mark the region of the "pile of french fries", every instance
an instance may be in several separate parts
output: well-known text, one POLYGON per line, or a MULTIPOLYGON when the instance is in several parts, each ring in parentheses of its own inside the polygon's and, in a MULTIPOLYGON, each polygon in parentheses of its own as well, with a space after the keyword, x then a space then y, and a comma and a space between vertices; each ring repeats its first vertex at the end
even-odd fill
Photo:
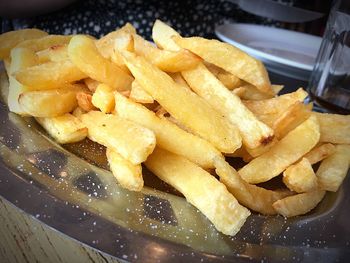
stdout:
POLYGON ((0 35, 0 57, 4 62, 9 81, 9 87, 2 87, 2 93, 8 104, 9 110, 23 116, 33 116, 42 127, 59 143, 64 144, 80 141, 86 137, 105 146, 111 171, 121 186, 133 191, 139 191, 143 188, 142 163, 158 177, 181 192, 189 202, 197 208, 224 234, 235 235, 243 225, 252 210, 267 215, 279 214, 288 217, 305 214, 314 208, 322 199, 327 191, 337 191, 348 171, 350 162, 350 116, 312 112, 312 105, 302 103, 308 94, 301 88, 289 94, 277 96, 283 86, 270 84, 267 72, 261 62, 229 44, 198 37, 181 37, 173 28, 158 20, 154 23, 152 36, 156 46, 142 38, 130 24, 110 33, 99 39, 86 35, 65 36, 48 34, 36 29, 25 29, 0 35), (273 190, 266 189, 256 184, 268 181, 280 175, 285 185, 285 189, 273 190), (246 163, 239 171, 226 161, 225 156, 240 158, 246 163))

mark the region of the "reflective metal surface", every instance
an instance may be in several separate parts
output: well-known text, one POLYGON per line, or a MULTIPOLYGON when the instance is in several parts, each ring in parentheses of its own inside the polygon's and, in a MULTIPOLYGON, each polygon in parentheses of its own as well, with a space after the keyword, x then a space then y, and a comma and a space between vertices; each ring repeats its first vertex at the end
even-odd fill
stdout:
POLYGON ((230 237, 218 233, 210 222, 196 209, 169 187, 158 180, 144 168, 146 187, 139 193, 128 191, 118 186, 114 177, 105 167, 104 149, 88 141, 63 148, 50 139, 32 118, 23 118, 9 112, 4 104, 0 101, 0 194, 16 206, 57 230, 75 239, 123 260, 135 262, 171 262, 232 261, 239 262, 268 260, 274 262, 290 262, 294 261, 317 262, 343 261, 350 256, 350 228, 349 221, 350 213, 349 176, 337 193, 328 193, 320 205, 309 214, 287 220, 280 216, 264 216, 253 214, 235 237, 230 237))

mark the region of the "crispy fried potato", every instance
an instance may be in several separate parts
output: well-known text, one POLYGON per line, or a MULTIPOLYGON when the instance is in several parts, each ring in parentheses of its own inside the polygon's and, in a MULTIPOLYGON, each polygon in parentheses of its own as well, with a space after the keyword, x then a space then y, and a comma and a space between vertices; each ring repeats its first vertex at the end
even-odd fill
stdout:
POLYGON ((100 109, 103 113, 111 113, 115 106, 114 92, 113 94, 114 89, 105 84, 102 83, 97 86, 97 88, 92 97, 92 104, 96 107, 100 109))
MULTIPOLYGON (((279 91, 284 86, 280 85, 271 85, 272 90, 273 88, 274 94, 267 94, 260 91, 254 86, 250 84, 246 84, 239 87, 242 91, 241 91, 239 96, 241 99, 248 100, 263 100, 273 98, 279 91)), ((236 92, 238 91, 233 90, 236 92)))
POLYGON ((135 165, 130 162, 115 151, 107 147, 106 153, 107 159, 111 170, 118 182, 122 187, 132 191, 141 191, 143 187, 144 183, 142 175, 142 168, 140 164, 135 165))
POLYGON ((38 61, 37 57, 34 52, 28 49, 24 48, 13 48, 10 53, 11 61, 9 72, 9 91, 7 100, 9 109, 12 112, 22 115, 27 115, 25 111, 21 107, 18 102, 19 97, 21 93, 31 90, 31 88, 18 82, 11 74, 19 70, 32 66, 37 65, 38 61))
POLYGON ((228 72, 222 71, 224 72, 219 72, 216 76, 220 81, 227 89, 232 90, 240 86, 242 82, 239 78, 228 72))
POLYGON ((166 24, 159 20, 156 20, 153 26, 152 31, 152 38, 158 47, 160 47, 164 49, 165 50, 174 51, 178 51, 182 49, 173 41, 172 36, 180 36, 175 30, 166 24))
POLYGON ((322 144, 317 146, 311 150, 311 151, 304 155, 304 158, 308 159, 308 160, 312 165, 317 163, 326 158, 335 152, 335 148, 336 149, 334 145, 329 143, 325 143, 327 144, 322 144))
POLYGON ((87 77, 85 74, 70 61, 63 61, 59 62, 49 62, 37 65, 19 70, 14 73, 15 78, 22 84, 32 88, 32 90, 43 90, 54 89, 58 88, 67 83, 69 83, 83 79, 87 77))
POLYGON ((220 152, 208 142, 199 137, 196 136, 183 130, 165 118, 159 118, 154 113, 143 106, 132 101, 117 93, 115 93, 116 108, 115 109, 116 113, 121 117, 139 124, 151 130, 155 133, 158 146, 169 151, 185 157, 204 168, 213 168, 213 158, 217 156, 221 156, 220 152))
POLYGON ((50 61, 57 62, 69 60, 67 45, 65 45, 61 44, 63 45, 58 45, 52 46, 46 49, 40 51, 36 53, 38 57, 39 62, 41 63, 45 63, 50 61))
POLYGON ((220 181, 227 187, 228 191, 232 193, 237 199, 239 203, 255 211, 259 212, 263 214, 267 214, 272 215, 277 213, 272 206, 274 202, 287 196, 292 194, 290 192, 281 190, 277 191, 268 190, 248 183, 243 180, 235 169, 228 164, 224 159, 220 158, 215 158, 214 162, 216 174, 220 177, 220 181))
POLYGON ((272 127, 274 131, 277 138, 280 139, 284 137, 288 132, 292 130, 311 116, 311 105, 306 105, 300 102, 296 102, 287 108, 285 112, 281 113, 280 115, 274 123, 272 127))
POLYGON ((274 95, 268 76, 267 72, 262 62, 252 57, 235 47, 227 43, 225 43, 212 39, 210 40, 199 37, 182 38, 178 36, 172 36, 173 40, 182 48, 187 49, 196 54, 205 60, 231 73, 235 76, 257 87, 261 92, 274 95))
POLYGON ((152 152, 156 144, 156 139, 154 133, 148 129, 135 123, 115 115, 107 114, 97 111, 91 111, 86 114, 82 115, 81 119, 88 129, 88 137, 92 140, 101 144, 117 152, 124 158, 128 160, 133 164, 139 164, 147 159, 148 155, 152 152))
POLYGON ((284 171, 283 176, 283 181, 288 188, 292 191, 294 191, 298 193, 309 192, 316 190, 318 186, 317 182, 317 178, 314 172, 310 162, 305 158, 301 158, 303 159, 290 166, 284 171))
POLYGON ((73 110, 72 115, 79 119, 80 120, 81 120, 81 116, 86 113, 87 113, 87 112, 78 106, 79 107, 77 107, 73 110))
POLYGON ((86 78, 85 80, 84 78, 84 84, 87 86, 90 91, 94 93, 96 90, 98 85, 102 83, 101 82, 94 80, 90 78, 86 78))
POLYGON ((174 81, 179 84, 189 89, 189 90, 191 89, 188 85, 188 84, 184 78, 182 76, 180 72, 176 72, 178 73, 168 73, 169 77, 170 75, 174 81))
POLYGON ((96 108, 92 103, 92 96, 89 92, 85 91, 80 91, 82 92, 78 92, 76 95, 78 106, 86 111, 96 110, 96 108))
POLYGON ((87 135, 88 130, 87 129, 80 120, 73 115, 68 113, 57 117, 43 118, 36 118, 37 122, 47 131, 49 135, 55 139, 58 143, 63 144, 72 143, 80 141, 84 139, 87 135))
POLYGON ((336 149, 334 153, 322 161, 316 173, 321 190, 322 189, 329 191, 336 192, 345 178, 348 172, 350 165, 350 145, 344 145, 335 145, 336 149))
POLYGON ((203 64, 199 64, 196 68, 186 71, 182 71, 182 75, 191 88, 193 90, 204 99, 215 109, 224 116, 239 129, 243 142, 246 147, 254 149, 254 148, 263 147, 269 144, 273 139, 274 134, 272 129, 257 119, 245 106, 238 97, 229 91, 203 64))
POLYGON ((91 78, 106 84, 118 90, 129 90, 131 86, 133 79, 131 76, 126 73, 116 65, 104 57, 99 53, 93 40, 85 36, 77 35, 72 38, 68 46, 68 51, 69 57, 76 66, 83 72, 91 78))
POLYGON ((217 230, 228 235, 235 235, 242 226, 250 214, 249 210, 239 204, 232 194, 231 195, 223 184, 218 181, 210 174, 195 164, 182 157, 161 149, 156 148, 152 155, 150 155, 145 164, 151 171, 161 179, 175 188, 185 196, 187 201, 197 208, 213 223, 217 230))
POLYGON ((350 144, 350 115, 329 114, 325 113, 320 113, 314 112, 313 114, 318 118, 320 125, 321 135, 320 142, 328 142, 338 144, 350 144))
POLYGON ((131 71, 142 88, 148 93, 174 117, 197 134, 210 142, 222 152, 231 153, 241 146, 241 138, 236 128, 232 125, 223 117, 213 109, 202 99, 192 92, 180 85, 174 82, 170 76, 163 72, 153 65, 148 62, 142 57, 138 57, 130 53, 125 55, 125 60, 128 67, 131 71))
POLYGON ((132 84, 131 91, 129 97, 130 98, 137 102, 144 104, 145 103, 154 103, 154 101, 153 97, 148 94, 138 83, 135 79, 132 84))
POLYGON ((23 30, 12 31, 4 33, 0 35, 0 60, 7 58, 10 54, 11 49, 12 49, 17 45, 23 41, 30 39, 36 39, 41 38, 48 35, 46 32, 36 29, 21 29, 23 30))
POLYGON ((28 114, 35 117, 56 117, 72 111, 77 107, 77 101, 76 96, 77 92, 83 90, 81 86, 75 85, 67 84, 63 87, 58 89, 47 90, 33 91, 28 91, 20 94, 19 99, 19 104, 24 111, 28 114))
POLYGON ((73 36, 63 35, 50 35, 37 39, 30 39, 22 42, 17 45, 16 47, 22 47, 30 49, 36 52, 47 49, 51 47, 57 46, 64 45, 68 44, 72 37, 73 36))
POLYGON ((322 190, 314 190, 316 191, 306 193, 296 194, 298 195, 289 196, 283 199, 277 201, 272 205, 277 212, 285 217, 291 217, 304 214, 310 211, 316 207, 318 203, 322 200, 326 192, 322 190))
POLYGON ((290 132, 283 138, 279 141, 268 151, 256 158, 239 170, 239 173, 245 181, 253 184, 267 181, 283 172, 288 166, 295 162, 312 149, 316 145, 319 140, 320 135, 318 122, 316 117, 310 116, 307 120, 290 132))

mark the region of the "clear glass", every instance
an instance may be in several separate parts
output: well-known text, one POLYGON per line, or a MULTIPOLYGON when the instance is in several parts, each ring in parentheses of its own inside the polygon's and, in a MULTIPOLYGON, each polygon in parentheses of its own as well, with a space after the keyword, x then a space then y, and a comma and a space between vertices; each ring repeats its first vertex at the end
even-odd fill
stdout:
POLYGON ((350 1, 347 0, 343 1, 338 0, 334 2, 327 24, 327 25, 313 71, 310 78, 309 87, 309 91, 311 98, 317 106, 326 111, 335 112, 345 114, 350 114, 350 1))

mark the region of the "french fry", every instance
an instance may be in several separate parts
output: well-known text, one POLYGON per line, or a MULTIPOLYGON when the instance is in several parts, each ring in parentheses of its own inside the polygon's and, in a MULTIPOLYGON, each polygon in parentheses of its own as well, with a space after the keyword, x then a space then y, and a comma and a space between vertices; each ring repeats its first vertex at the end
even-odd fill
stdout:
POLYGON ((297 195, 289 196, 283 199, 277 201, 272 205, 277 212, 285 217, 291 217, 304 214, 310 211, 316 207, 318 203, 322 200, 326 192, 322 190, 316 190, 311 192, 298 194, 297 195))
POLYGON ((284 86, 278 85, 271 85, 272 90, 273 88, 274 94, 268 94, 264 93, 260 91, 254 86, 250 84, 246 84, 239 87, 243 90, 242 91, 240 97, 241 99, 248 100, 263 100, 273 98, 275 93, 276 94, 277 94, 275 90, 276 90, 284 86))
POLYGON ((334 153, 322 161, 316 173, 321 190, 322 189, 329 191, 336 192, 345 178, 348 172, 350 165, 350 145, 344 145, 335 145, 336 149, 334 153))
POLYGON ((128 67, 131 71, 142 88, 148 93, 174 117, 197 134, 210 142, 222 152, 231 153, 241 146, 241 139, 237 129, 228 122, 225 118, 221 116, 202 99, 187 89, 173 81, 172 78, 147 61, 142 57, 138 57, 130 53, 125 55, 125 61, 128 67))
POLYGON ((320 125, 321 135, 320 142, 328 142, 338 144, 350 144, 350 115, 329 114, 325 113, 320 113, 314 112, 313 114, 318 118, 320 125))
POLYGON ((316 190, 318 186, 317 182, 317 178, 314 172, 310 162, 305 158, 301 158, 303 159, 297 162, 298 163, 293 164, 286 169, 283 174, 283 181, 288 188, 292 191, 294 191, 298 193, 309 192, 316 190))
POLYGON ((37 29, 21 29, 23 30, 12 31, 5 33, 1 34, 0 37, 0 60, 2 60, 6 58, 10 55, 11 49, 12 49, 17 45, 23 41, 30 39, 37 39, 49 35, 45 32, 37 29))
POLYGON ((233 124, 239 129, 243 142, 245 146, 252 149, 265 146, 272 142, 274 134, 272 129, 257 119, 245 106, 238 97, 229 91, 203 64, 199 64, 196 68, 186 71, 182 71, 182 75, 191 88, 193 90, 204 99, 215 109, 228 119, 233 124))
POLYGON ((139 164, 146 160, 148 156, 153 150, 156 144, 156 139, 154 133, 148 129, 135 123, 115 115, 107 114, 97 111, 91 111, 81 116, 81 120, 88 129, 88 137, 92 140, 101 144, 117 152, 124 158, 128 160, 134 165, 139 164))
POLYGON ((121 91, 130 89, 131 84, 133 80, 131 76, 126 73, 116 65, 104 57, 99 53, 93 40, 85 36, 79 36, 77 35, 72 38, 68 46, 68 53, 69 57, 74 64, 83 72, 91 78, 106 84, 116 89, 121 91))
POLYGON ((76 96, 77 92, 83 90, 80 86, 76 85, 66 84, 65 86, 58 89, 45 90, 33 91, 27 91, 20 94, 19 99, 19 104, 22 109, 28 114, 35 117, 56 117, 72 111, 77 107, 77 101, 76 96))
POLYGON ((142 175, 142 168, 140 164, 135 165, 130 162, 115 151, 107 147, 106 153, 107 159, 111 170, 113 175, 114 175, 118 182, 122 187, 132 191, 141 191, 143 187, 144 183, 142 175))
POLYGON ((98 85, 102 83, 101 82, 94 80, 90 78, 86 78, 85 80, 84 78, 84 84, 87 86, 90 91, 94 93, 96 90, 98 85))
POLYGON ((9 72, 9 91, 7 100, 9 109, 12 112, 22 115, 27 115, 25 111, 20 107, 18 100, 21 93, 25 92, 30 90, 31 88, 18 82, 12 75, 12 73, 30 66, 37 65, 38 61, 37 57, 34 52, 28 49, 24 48, 13 48, 10 53, 11 61, 9 72))
POLYGON ((312 165, 317 163, 326 158, 335 152, 335 148, 336 149, 334 145, 329 143, 325 143, 317 146, 311 150, 311 151, 304 155, 304 158, 308 159, 308 160, 312 165))
POLYGON ((188 84, 184 78, 182 76, 180 72, 176 72, 178 73, 168 73, 169 77, 170 75, 174 81, 179 84, 189 89, 189 90, 191 89, 188 85, 188 84))
POLYGON ((130 100, 118 93, 115 93, 116 106, 115 110, 118 116, 130 120, 151 130, 155 133, 157 144, 161 148, 185 157, 202 167, 207 168, 213 168, 213 157, 222 156, 219 151, 208 142, 198 137, 183 130, 163 117, 163 118, 158 117, 151 111, 145 107, 130 100))
POLYGON ((87 112, 78 106, 79 107, 77 107, 73 110, 72 115, 79 119, 80 120, 81 120, 81 116, 86 113, 87 113, 87 112))
POLYGON ((222 71, 224 72, 219 72, 216 76, 220 81, 227 89, 232 90, 240 86, 242 82, 239 78, 228 72, 222 71))
POLYGON ((318 122, 316 117, 310 116, 309 118, 289 133, 279 141, 268 151, 256 158, 239 170, 239 173, 245 181, 254 184, 267 181, 283 172, 287 167, 295 162, 312 149, 316 145, 319 140, 320 135, 318 122))
POLYGON ((134 80, 132 84, 131 90, 129 98, 130 98, 137 102, 142 103, 154 103, 154 99, 140 86, 136 80, 134 80))
POLYGON ((37 122, 47 131, 49 135, 55 139, 58 143, 63 144, 72 143, 80 141, 84 139, 87 135, 88 130, 87 129, 80 120, 71 114, 67 113, 58 117, 42 118, 36 118, 37 122))
POLYGON ((32 88, 32 90, 43 90, 54 89, 58 88, 67 83, 71 83, 88 77, 70 61, 62 61, 60 62, 49 62, 37 65, 19 70, 14 73, 15 78, 22 84, 32 88))
POLYGON ((228 164, 224 159, 220 158, 215 158, 214 162, 215 170, 221 181, 239 202, 241 204, 255 211, 263 214, 267 214, 272 215, 277 213, 272 206, 274 202, 287 196, 292 194, 287 191, 274 191, 265 189, 248 183, 243 180, 235 169, 228 164))
POLYGON ((92 97, 92 103, 95 107, 100 109, 103 113, 111 113, 115 106, 114 92, 113 94, 114 89, 105 84, 102 83, 97 86, 97 88, 92 97))
POLYGON ((152 38, 158 47, 160 47, 164 49, 165 50, 174 51, 178 51, 182 49, 176 44, 172 38, 174 36, 180 36, 175 30, 166 24, 161 21, 157 19, 154 24, 152 30, 152 38))
POLYGON ((73 36, 63 35, 50 35, 37 39, 30 39, 22 42, 17 45, 16 47, 21 47, 30 49, 35 52, 36 52, 47 49, 51 47, 63 45, 68 44, 72 37, 73 36))
POLYGON ((36 53, 38 57, 39 62, 41 63, 45 63, 50 61, 57 62, 68 60, 69 60, 67 45, 56 45, 40 51, 36 53))
POLYGON ((304 104, 300 102, 296 102, 287 108, 285 112, 281 113, 281 114, 274 123, 272 127, 274 131, 277 138, 280 139, 284 137, 288 132, 292 130, 305 120, 310 117, 312 108, 311 110, 310 106, 312 105, 304 105, 304 104))
POLYGON ((161 149, 157 148, 149 157, 145 163, 147 168, 151 170, 156 175, 161 179, 172 186, 183 194, 189 202, 197 208, 213 223, 217 230, 228 235, 235 235, 242 226, 250 214, 249 210, 239 204, 232 194, 231 195, 223 184, 218 181, 210 174, 195 164, 182 157, 161 149))
POLYGON ((274 95, 268 76, 267 72, 262 62, 250 56, 232 45, 212 39, 210 40, 199 37, 182 38, 178 36, 172 36, 173 40, 182 48, 187 49, 196 54, 205 60, 229 72, 235 76, 257 87, 261 92, 274 95))
POLYGON ((89 92, 85 91, 80 91, 82 92, 78 92, 76 95, 78 106, 86 111, 96 110, 95 106, 92 103, 92 96, 89 92))

